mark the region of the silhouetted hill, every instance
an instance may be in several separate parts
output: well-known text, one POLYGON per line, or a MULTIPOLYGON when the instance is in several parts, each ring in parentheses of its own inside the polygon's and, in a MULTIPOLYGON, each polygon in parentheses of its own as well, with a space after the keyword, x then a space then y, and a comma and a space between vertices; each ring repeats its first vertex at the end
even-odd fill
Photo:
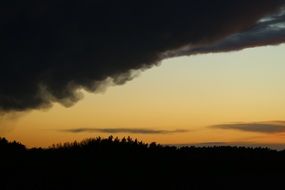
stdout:
POLYGON ((157 190, 164 189, 170 190, 191 189, 276 189, 283 186, 283 182, 285 175, 285 151, 276 151, 265 148, 223 147, 214 147, 210 148, 200 147, 183 147, 179 148, 172 146, 164 146, 154 143, 147 144, 130 138, 119 139, 111 137, 104 139, 99 138, 93 139, 88 139, 81 142, 68 143, 56 145, 45 149, 39 148, 28 149, 19 143, 15 142, 10 143, 5 139, 0 139, 0 171, 1 175, 0 182, 0 189, 7 190, 35 189, 36 190, 47 189, 51 190, 58 189, 62 190, 79 189, 123 189, 146 190, 153 189, 157 190))

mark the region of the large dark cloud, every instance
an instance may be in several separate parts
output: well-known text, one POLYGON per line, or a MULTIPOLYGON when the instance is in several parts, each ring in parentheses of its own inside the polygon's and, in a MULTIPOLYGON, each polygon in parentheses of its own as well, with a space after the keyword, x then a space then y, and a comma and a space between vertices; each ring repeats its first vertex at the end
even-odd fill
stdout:
POLYGON ((106 133, 110 134, 117 133, 122 133, 141 134, 167 134, 178 133, 182 133, 189 132, 186 130, 160 130, 156 129, 138 128, 74 128, 76 129, 72 129, 60 130, 64 132, 79 133, 85 132, 92 133, 96 132, 99 133, 106 133))
MULTIPOLYGON (((132 70, 148 68, 169 56, 186 55, 202 52, 213 51, 218 47, 222 51, 226 49, 241 49, 247 47, 249 43, 244 43, 250 36, 254 37, 258 34, 254 31, 261 31, 261 35, 254 40, 254 44, 264 45, 273 43, 280 43, 284 41, 284 32, 276 32, 262 33, 265 23, 257 22, 262 18, 274 13, 284 5, 285 0, 226 0, 172 1, 164 0, 148 1, 86 0, 77 1, 73 0, 67 1, 59 0, 55 1, 33 0, 24 1, 20 0, 3 1, 0 6, 0 48, 1 52, 0 59, 1 64, 0 77, 0 108, 3 112, 10 111, 21 111, 48 106, 53 102, 59 102, 67 106, 71 105, 82 97, 76 89, 84 89, 90 91, 96 91, 103 81, 107 79, 112 80, 116 84, 122 84, 132 78, 132 70), (242 35, 236 38, 238 42, 233 44, 232 39, 234 35, 242 35), (186 46, 187 51, 180 51, 186 46), (214 47, 209 46, 214 44, 219 44, 214 47), (193 46, 202 50, 197 49, 193 50, 193 46)), ((280 23, 284 21, 284 17, 278 17, 280 23)))
POLYGON ((211 126, 211 128, 222 129, 227 129, 243 131, 248 132, 254 132, 271 134, 274 133, 285 133, 285 121, 270 121, 268 122, 259 122, 241 123, 235 123, 223 124, 215 125, 211 126))

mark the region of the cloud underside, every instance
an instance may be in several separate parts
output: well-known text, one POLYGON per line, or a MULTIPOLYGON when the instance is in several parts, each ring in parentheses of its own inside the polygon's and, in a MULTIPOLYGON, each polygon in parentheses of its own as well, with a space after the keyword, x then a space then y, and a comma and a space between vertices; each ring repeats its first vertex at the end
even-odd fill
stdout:
POLYGON ((87 132, 88 133, 109 133, 107 134, 121 133, 140 134, 167 134, 180 133, 184 133, 189 131, 187 130, 158 130, 154 129, 136 128, 74 128, 76 129, 71 129, 61 130, 62 132, 79 133, 87 132))
POLYGON ((221 40, 219 40, 213 43, 194 46, 190 45, 182 48, 180 50, 174 51, 173 56, 182 55, 189 55, 205 53, 224 52, 234 51, 255 47, 270 45, 278 45, 285 42, 285 9, 282 9, 279 13, 271 16, 265 17, 261 19, 254 25, 248 29, 244 31, 235 33, 228 36, 221 40))
POLYGON ((285 121, 271 121, 267 122, 261 122, 243 123, 234 123, 215 125, 211 126, 211 128, 219 129, 232 130, 236 130, 248 132, 253 132, 269 134, 280 133, 285 133, 285 121))
POLYGON ((77 89, 84 89, 91 92, 95 92, 108 84, 123 84, 134 77, 134 73, 151 67, 155 65, 165 58, 202 53, 230 51, 259 46, 279 44, 285 42, 285 15, 284 10, 285 0, 238 0, 226 0, 214 1, 210 0, 198 1, 165 1, 160 0, 152 1, 91 1, 86 0, 78 1, 36 1, 32 3, 28 1, 17 0, 12 2, 6 2, 0 9, 1 18, 0 45, 1 52, 0 59, 1 64, 0 77, 0 111, 4 112, 15 111, 22 111, 50 106, 54 102, 58 102, 66 106, 71 106, 83 97, 77 89))

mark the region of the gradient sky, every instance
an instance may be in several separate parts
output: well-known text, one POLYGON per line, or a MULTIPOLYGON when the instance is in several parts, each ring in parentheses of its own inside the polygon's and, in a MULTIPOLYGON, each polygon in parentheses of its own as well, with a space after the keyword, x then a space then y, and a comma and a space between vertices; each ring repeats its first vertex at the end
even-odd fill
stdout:
POLYGON ((275 143, 281 144, 285 143, 283 131, 272 132, 268 130, 264 131, 236 129, 234 124, 242 122, 251 125, 258 123, 265 123, 266 127, 270 128, 272 121, 280 121, 278 125, 283 126, 281 121, 285 119, 285 88, 284 84, 285 78, 284 71, 285 45, 246 49, 238 52, 207 54, 174 58, 162 61, 160 65, 141 72, 139 76, 123 85, 117 86, 111 86, 102 92, 93 94, 84 92, 84 98, 73 106, 68 108, 55 103, 51 109, 32 111, 22 114, 5 115, 0 122, 0 135, 11 140, 17 140, 30 147, 36 146, 48 146, 54 143, 84 139, 90 137, 115 135, 120 137, 129 135, 148 142, 155 141, 159 143, 177 144, 223 142, 230 143, 234 142, 270 144, 275 143), (132 129, 157 130, 157 133, 105 133, 93 130, 74 133, 71 129, 117 129, 132 129), (232 125, 227 128, 214 126, 225 124, 232 125))

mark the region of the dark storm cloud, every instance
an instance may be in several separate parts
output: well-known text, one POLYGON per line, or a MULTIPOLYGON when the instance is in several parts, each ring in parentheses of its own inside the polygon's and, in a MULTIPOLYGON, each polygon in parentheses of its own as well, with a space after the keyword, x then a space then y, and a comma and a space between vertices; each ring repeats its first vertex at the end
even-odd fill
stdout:
MULTIPOLYGON (((78 1, 72 0, 68 1, 60 0, 55 1, 33 0, 24 1, 14 0, 1 2, 0 9, 0 48, 1 52, 0 59, 1 66, 0 73, 0 108, 1 112, 14 111, 21 111, 50 106, 52 102, 58 102, 66 106, 70 106, 82 97, 78 89, 84 89, 88 91, 96 91, 108 81, 117 84, 123 84, 134 76, 133 71, 149 68, 168 56, 188 55, 201 52, 234 49, 242 49, 253 43, 263 45, 284 42, 283 31, 275 32, 267 29, 268 23, 273 21, 257 22, 262 18, 267 17, 281 8, 284 4, 285 0, 229 0, 173 1, 163 0, 149 1, 85 0, 78 1), (181 47, 189 47, 186 51, 181 54, 181 47)), ((275 15, 273 19, 283 21, 284 17, 275 15)))
POLYGON ((141 128, 75 128, 77 129, 72 129, 60 130, 64 132, 79 133, 86 132, 91 133, 95 132, 104 133, 122 133, 141 134, 167 134, 178 133, 182 133, 189 132, 186 130, 160 130, 141 128))
POLYGON ((250 132, 266 133, 270 134, 275 133, 284 133, 285 131, 285 121, 271 121, 269 122, 261 122, 243 123, 234 123, 215 125, 211 126, 211 128, 222 129, 227 129, 243 131, 250 132))

